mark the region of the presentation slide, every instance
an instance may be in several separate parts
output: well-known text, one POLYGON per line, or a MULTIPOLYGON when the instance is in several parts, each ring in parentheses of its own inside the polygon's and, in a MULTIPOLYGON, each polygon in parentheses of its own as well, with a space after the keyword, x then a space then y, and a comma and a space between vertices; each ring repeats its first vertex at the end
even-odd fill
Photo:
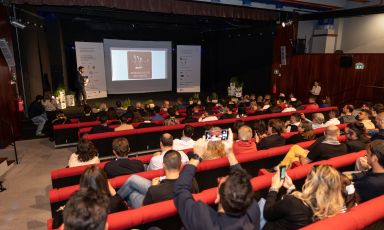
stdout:
POLYGON ((172 71, 171 60, 172 43, 169 41, 165 42, 161 41, 142 41, 122 40, 104 39, 104 47, 106 74, 108 93, 113 94, 140 93, 151 92, 172 91, 172 71))

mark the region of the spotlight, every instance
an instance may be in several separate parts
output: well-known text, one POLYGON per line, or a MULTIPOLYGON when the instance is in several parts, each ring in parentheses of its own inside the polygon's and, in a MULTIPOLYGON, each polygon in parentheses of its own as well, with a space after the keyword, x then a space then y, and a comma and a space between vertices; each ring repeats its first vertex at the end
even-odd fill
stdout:
POLYGON ((285 27, 286 25, 286 23, 284 22, 282 22, 282 27, 285 27))
POLYGON ((10 22, 10 24, 16 28, 23 29, 27 26, 26 25, 14 19, 11 19, 10 22))

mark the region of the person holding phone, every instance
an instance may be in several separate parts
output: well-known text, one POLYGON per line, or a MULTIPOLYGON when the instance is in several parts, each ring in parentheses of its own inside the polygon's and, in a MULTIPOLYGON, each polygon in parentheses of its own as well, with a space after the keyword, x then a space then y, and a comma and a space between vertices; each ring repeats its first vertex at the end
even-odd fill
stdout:
POLYGON ((261 224, 261 228, 265 230, 270 229, 298 229, 307 225, 314 221, 323 219, 341 212, 345 203, 342 194, 341 177, 339 172, 331 166, 327 165, 315 165, 309 173, 302 188, 302 192, 295 191, 295 186, 286 171, 286 166, 279 166, 276 173, 272 178, 272 182, 266 199, 259 200, 261 210, 265 201, 261 224), (278 196, 281 187, 287 188, 287 193, 281 200, 278 196))

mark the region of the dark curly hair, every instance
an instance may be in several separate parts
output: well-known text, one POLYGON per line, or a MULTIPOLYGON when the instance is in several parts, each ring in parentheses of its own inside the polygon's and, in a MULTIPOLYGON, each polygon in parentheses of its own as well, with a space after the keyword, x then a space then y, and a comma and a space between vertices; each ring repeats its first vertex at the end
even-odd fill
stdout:
POLYGON ((88 161, 92 159, 96 156, 98 156, 98 152, 96 148, 92 142, 86 139, 80 139, 80 140, 77 146, 77 150, 76 153, 80 162, 84 162, 88 161))

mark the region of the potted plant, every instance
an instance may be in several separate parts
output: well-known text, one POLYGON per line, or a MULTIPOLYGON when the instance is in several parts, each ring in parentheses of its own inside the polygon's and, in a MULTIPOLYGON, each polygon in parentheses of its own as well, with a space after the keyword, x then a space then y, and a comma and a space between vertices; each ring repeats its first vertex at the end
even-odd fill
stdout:
POLYGON ((122 102, 122 107, 126 109, 128 109, 129 106, 131 106, 131 100, 128 98, 122 102))
POLYGON ((54 93, 56 100, 57 106, 58 104, 59 109, 64 109, 66 108, 66 104, 65 89, 63 85, 59 85, 56 89, 54 93))
POLYGON ((153 109, 155 106, 154 100, 150 99, 146 100, 148 101, 145 101, 144 105, 145 103, 145 107, 148 107, 149 109, 153 109))
POLYGON ((66 106, 75 106, 75 92, 68 90, 66 92, 66 97, 65 95, 66 101, 66 106))

